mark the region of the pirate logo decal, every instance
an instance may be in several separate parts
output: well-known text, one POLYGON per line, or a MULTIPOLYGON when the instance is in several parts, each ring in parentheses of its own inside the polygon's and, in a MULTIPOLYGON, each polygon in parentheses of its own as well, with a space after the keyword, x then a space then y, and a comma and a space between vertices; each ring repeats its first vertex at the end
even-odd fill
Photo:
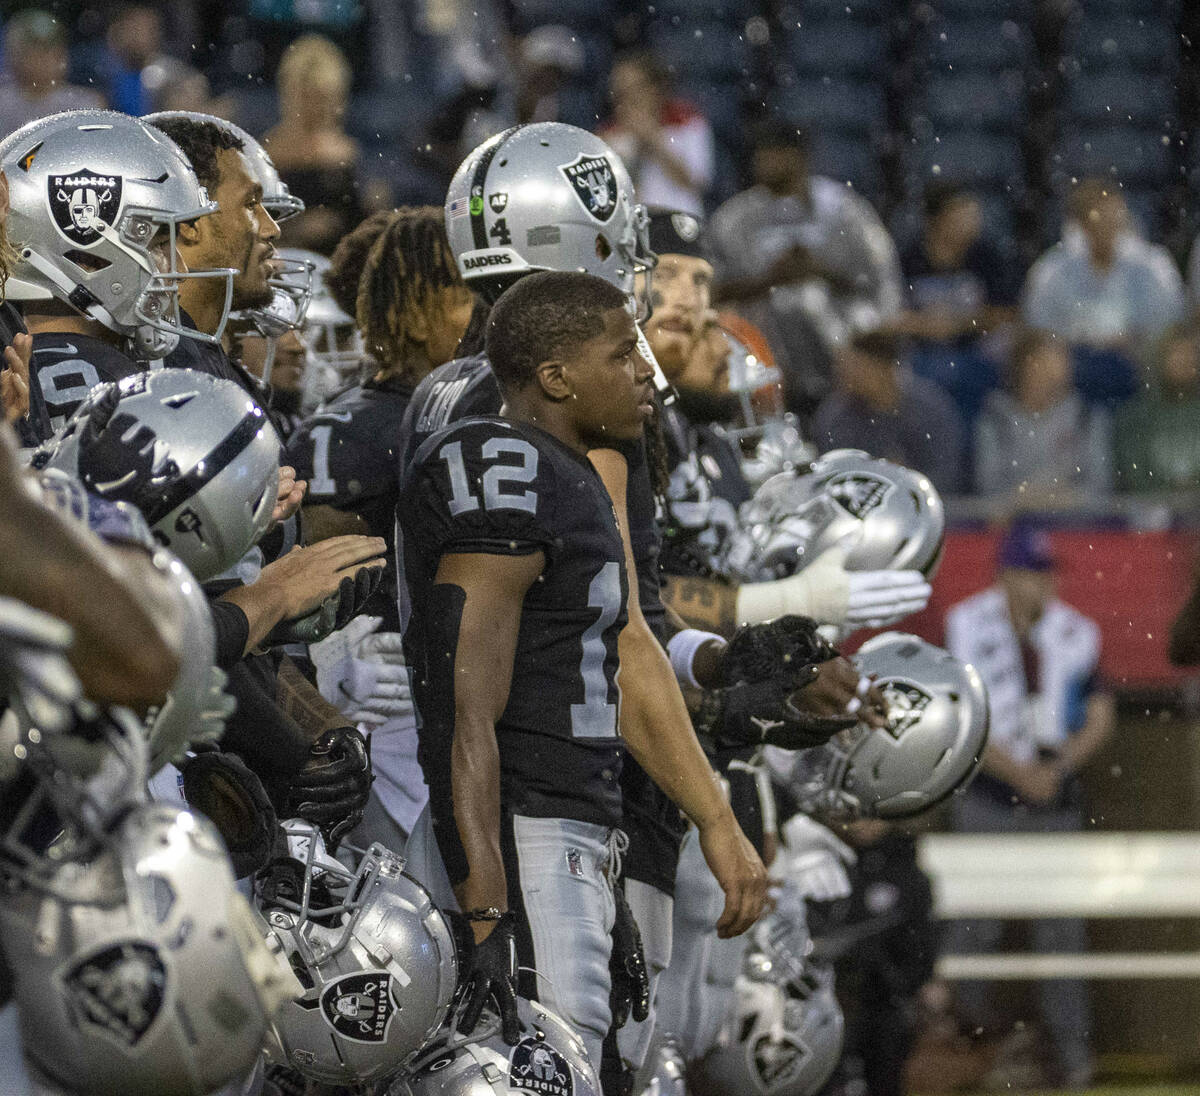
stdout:
POLYGON ((354 1041, 369 1043, 381 1043, 386 1041, 390 1024, 397 1010, 392 994, 392 976, 382 970, 344 976, 331 983, 321 995, 320 1003, 324 1018, 339 1034, 354 1041))
POLYGON ((615 211, 618 198, 617 180, 607 156, 590 156, 582 155, 570 165, 561 165, 560 169, 572 185, 585 210, 598 221, 607 222, 615 211))
POLYGON ((103 175, 84 168, 70 174, 52 174, 48 176, 48 197, 50 210, 56 225, 61 233, 74 243, 82 247, 89 247, 99 241, 102 229, 114 226, 121 204, 122 180, 121 176, 103 175))
POLYGON ((932 695, 914 683, 900 680, 892 680, 879 683, 886 702, 888 717, 887 731, 894 739, 898 739, 919 720, 921 714, 933 699, 932 695))
POLYGON ((830 478, 825 487, 826 493, 838 504, 857 519, 862 520, 884 501, 893 486, 889 481, 867 473, 855 472, 838 474, 830 478))
POLYGON ((62 976, 67 996, 80 1023, 93 1026, 122 1046, 132 1048, 145 1036, 162 1009, 166 990, 167 972, 155 948, 144 943, 129 942, 108 947, 75 964, 62 976))
POLYGON ((754 1043, 753 1052, 754 1067, 765 1091, 792 1079, 811 1051, 788 1033, 782 1033, 777 1037, 763 1035, 754 1043))
POLYGON ((546 1096, 573 1096, 574 1086, 572 1071, 567 1061, 553 1048, 535 1037, 526 1037, 519 1042, 510 1054, 509 1071, 509 1085, 511 1089, 546 1096))

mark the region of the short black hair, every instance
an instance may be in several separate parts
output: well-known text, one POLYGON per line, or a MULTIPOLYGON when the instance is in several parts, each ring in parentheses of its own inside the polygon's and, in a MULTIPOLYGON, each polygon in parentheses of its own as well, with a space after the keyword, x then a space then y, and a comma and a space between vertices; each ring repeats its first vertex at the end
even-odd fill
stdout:
POLYGON ((954 180, 939 180, 932 181, 926 186, 923 197, 924 214, 928 220, 935 220, 956 201, 975 198, 974 192, 962 182, 954 180))
POLYGON ((211 198, 220 181, 220 174, 218 166, 218 152, 225 150, 244 151, 244 142, 231 130, 214 122, 182 117, 172 117, 151 123, 178 145, 191 165, 202 185, 208 189, 211 198))
POLYGON ((563 352, 601 334, 604 329, 604 314, 613 309, 628 307, 629 297, 610 282, 596 276, 579 272, 547 271, 524 276, 501 295, 492 308, 487 324, 486 349, 491 368, 504 389, 516 392, 533 380, 538 366, 563 352))

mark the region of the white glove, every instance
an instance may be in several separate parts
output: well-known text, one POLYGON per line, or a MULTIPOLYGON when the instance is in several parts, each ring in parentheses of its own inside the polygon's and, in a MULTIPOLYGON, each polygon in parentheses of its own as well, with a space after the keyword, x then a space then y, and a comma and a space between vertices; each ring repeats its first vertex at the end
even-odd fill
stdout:
POLYGON ((788 578, 744 585, 739 588, 737 600, 738 624, 758 623, 789 614, 808 615, 820 624, 847 625, 855 627, 883 627, 925 608, 933 589, 918 571, 847 571, 844 565, 849 548, 840 544, 825 551, 806 569, 788 578))
POLYGON ((401 638, 398 633, 378 633, 383 618, 360 615, 326 639, 309 645, 309 653, 316 669, 318 689, 326 699, 356 723, 378 726, 390 721, 413 716, 415 711, 407 669, 404 663, 401 638))
POLYGON ((852 890, 846 867, 855 864, 857 859, 855 852, 826 827, 804 814, 797 814, 786 822, 782 832, 787 849, 786 878, 796 886, 804 898, 819 901, 828 901, 848 897, 852 890))

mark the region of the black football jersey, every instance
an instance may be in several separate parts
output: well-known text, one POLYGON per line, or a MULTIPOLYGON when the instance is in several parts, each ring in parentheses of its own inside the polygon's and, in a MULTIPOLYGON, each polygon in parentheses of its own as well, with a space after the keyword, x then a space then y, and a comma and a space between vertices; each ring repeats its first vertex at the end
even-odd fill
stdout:
MULTIPOLYGON (((234 364, 221 345, 186 336, 180 338, 174 350, 162 360, 165 368, 186 368, 221 379, 230 380, 247 390, 257 400, 263 401, 262 392, 257 382, 248 372, 234 364)), ((181 321, 185 328, 196 331, 196 326, 186 312, 181 312, 181 321)))
POLYGON ((20 425, 22 444, 29 446, 43 442, 63 426, 95 385, 113 381, 144 371, 147 367, 108 342, 86 335, 71 333, 40 333, 34 335, 30 371, 30 412, 20 425))
POLYGON ((417 450, 428 437, 452 423, 468 417, 498 415, 504 401, 499 386, 484 355, 480 354, 445 362, 420 381, 413 392, 401 428, 401 443, 399 449, 401 477, 411 462, 417 450))
POLYGON ((422 721, 419 756, 430 791, 436 829, 444 825, 450 808, 449 769, 453 722, 452 665, 434 637, 443 633, 445 622, 431 619, 431 592, 441 556, 449 553, 522 554, 545 552, 545 570, 525 595, 508 703, 497 725, 504 808, 515 813, 615 825, 621 821, 620 774, 623 750, 618 730, 618 637, 626 621, 627 584, 623 548, 612 502, 589 461, 540 429, 494 417, 466 419, 431 437, 419 448, 402 486, 397 533, 407 603, 405 643, 422 721))
POLYGON ((411 384, 392 377, 381 382, 370 380, 345 390, 302 422, 287 444, 287 461, 308 484, 306 502, 333 506, 362 515, 373 535, 392 541, 399 480, 397 453, 401 423, 413 390, 411 384))

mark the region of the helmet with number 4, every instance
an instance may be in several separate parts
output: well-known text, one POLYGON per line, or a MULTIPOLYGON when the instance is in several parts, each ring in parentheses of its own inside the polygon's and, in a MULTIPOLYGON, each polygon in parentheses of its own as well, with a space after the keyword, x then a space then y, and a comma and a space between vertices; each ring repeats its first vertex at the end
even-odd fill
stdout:
POLYGON ((925 812, 964 786, 978 769, 988 737, 989 711, 986 689, 975 668, 916 636, 892 632, 876 636, 863 645, 853 658, 862 674, 874 677, 888 704, 888 726, 873 729, 863 724, 838 734, 824 746, 797 754, 790 782, 805 808, 844 817, 906 818, 925 812))
POLYGON ((600 1096, 601 1090, 581 1039, 567 1023, 538 1002, 518 998, 518 1013, 522 1027, 517 1045, 509 1047, 501 1036, 499 1018, 486 1012, 475 1032, 470 1037, 452 1030, 443 1033, 388 1091, 388 1096, 530 1096, 600 1096))
POLYGON ((141 510, 158 541, 178 557, 199 581, 205 582, 233 566, 267 531, 277 498, 280 445, 278 435, 258 404, 236 383, 183 369, 169 369, 127 377, 116 384, 118 403, 111 409, 112 384, 95 389, 64 427, 35 454, 34 466, 58 468, 81 479, 89 489, 107 498, 131 502, 141 510), (120 438, 82 450, 81 439, 88 427, 103 434, 107 420, 115 422, 126 415, 120 438), (137 437, 140 449, 122 444, 137 437))
POLYGON ((153 1093, 157 1096, 200 1096, 249 1073, 259 1055, 268 1017, 298 988, 285 963, 267 949, 251 910, 237 889, 226 852, 210 823, 176 807, 157 802, 136 808, 119 824, 102 854, 86 863, 65 862, 39 887, 10 881, 0 894, 0 917, 26 1054, 53 1083, 99 1096, 153 1093))
POLYGON ((845 543, 849 549, 845 566, 850 570, 918 570, 931 578, 940 562, 945 529, 942 499, 927 477, 889 461, 873 458, 860 450, 837 450, 824 454, 804 473, 786 471, 767 480, 740 513, 744 544, 738 558, 745 578, 779 577, 800 571, 831 547, 845 543))
POLYGON ((465 282, 491 301, 518 276, 533 271, 583 271, 603 278, 632 294, 636 276, 654 263, 648 242, 648 218, 645 208, 636 202, 632 181, 622 161, 602 139, 582 129, 564 123, 546 122, 515 126, 483 142, 461 163, 448 188, 445 209, 447 236, 465 282))
POLYGON ((318 829, 307 822, 284 822, 290 855, 265 869, 257 878, 255 901, 305 989, 303 995, 285 1005, 272 1026, 267 1046, 270 1059, 326 1084, 353 1086, 383 1082, 398 1072, 430 1039, 445 1019, 457 981, 457 962, 450 927, 423 887, 403 872, 403 861, 379 844, 372 845, 353 873, 327 852, 318 829))
POLYGON ((715 1045, 694 1068, 693 1088, 697 1096, 727 1096, 732 1093, 763 1096, 815 1096, 830 1077, 840 1058, 844 1031, 843 1015, 834 993, 832 971, 807 963, 799 976, 788 981, 770 958, 753 948, 747 953, 743 973, 736 978, 734 1007, 721 1030, 715 1045))
POLYGON ((233 269, 188 271, 179 266, 175 243, 178 226, 218 210, 180 149, 162 133, 139 120, 117 112, 90 110, 59 113, 28 123, 0 142, 0 166, 7 174, 10 196, 8 230, 20 253, 9 295, 28 299, 54 297, 115 332, 133 340, 140 357, 161 358, 173 351, 181 336, 218 343, 232 299, 233 269), (183 325, 177 296, 183 279, 214 279, 224 283, 224 311, 215 333, 205 334, 183 325))

